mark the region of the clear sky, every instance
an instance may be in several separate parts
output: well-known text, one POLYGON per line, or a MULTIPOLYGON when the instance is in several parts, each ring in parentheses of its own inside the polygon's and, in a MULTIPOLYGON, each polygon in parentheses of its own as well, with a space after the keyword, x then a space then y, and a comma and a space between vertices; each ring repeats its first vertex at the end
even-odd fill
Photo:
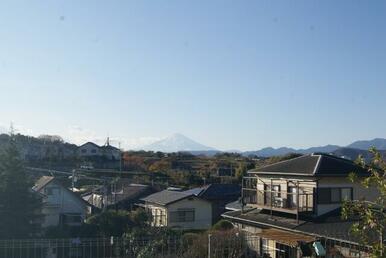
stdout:
POLYGON ((221 149, 251 150, 269 146, 305 147, 329 144, 348 144, 355 140, 386 137, 386 1, 314 1, 253 1, 199 0, 135 1, 125 0, 103 1, 5 0, 0 2, 0 127, 5 131, 11 121, 20 132, 34 135, 45 134, 58 134, 69 140, 79 143, 85 140, 100 140, 108 136, 121 140, 126 147, 136 146, 178 132, 206 145, 221 149))

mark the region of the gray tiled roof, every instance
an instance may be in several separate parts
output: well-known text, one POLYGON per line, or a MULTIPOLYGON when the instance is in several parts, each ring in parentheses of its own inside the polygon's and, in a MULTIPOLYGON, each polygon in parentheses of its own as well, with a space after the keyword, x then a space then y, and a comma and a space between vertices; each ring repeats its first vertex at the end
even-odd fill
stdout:
POLYGON ((339 239, 344 241, 357 242, 358 240, 356 237, 350 234, 350 229, 355 221, 346 220, 342 220, 340 216, 340 210, 338 209, 318 219, 304 220, 299 220, 299 223, 293 218, 272 215, 260 211, 262 210, 254 210, 243 213, 240 211, 235 211, 227 212, 222 216, 231 219, 247 221, 265 227, 274 227, 308 234, 321 236, 328 238, 339 239))
POLYGON ((298 223, 295 219, 281 216, 274 216, 276 215, 271 216, 270 214, 264 213, 259 209, 255 209, 253 210, 249 210, 243 213, 240 211, 235 211, 227 212, 222 216, 229 216, 236 219, 240 219, 250 221, 258 224, 275 226, 278 227, 290 229, 294 229, 296 227, 300 224, 302 224, 306 222, 301 220, 300 220, 298 225, 298 223))
POLYGON ((191 194, 187 194, 182 192, 165 190, 164 191, 158 192, 150 195, 140 200, 147 202, 163 205, 167 205, 174 202, 193 196, 195 196, 191 194))
MULTIPOLYGON (((38 192, 46 186, 51 182, 55 180, 55 177, 51 176, 43 176, 37 180, 35 184, 31 189, 37 192, 38 192)), ((81 197, 77 194, 70 190, 65 187, 62 188, 78 199, 84 204, 88 206, 91 205, 88 203, 81 197)), ((58 182, 56 181, 55 181, 56 183, 58 182)))
POLYGON ((226 205, 226 209, 229 210, 238 211, 242 210, 242 205, 240 201, 238 199, 237 201, 231 202, 227 204, 226 205))
POLYGON ((37 180, 35 184, 32 188, 33 190, 38 191, 39 191, 49 183, 54 180, 54 177, 50 176, 42 176, 38 181, 37 180))
POLYGON ((239 185, 235 184, 210 184, 203 187, 195 188, 184 191, 184 193, 189 194, 193 194, 207 200, 216 199, 225 199, 227 198, 236 196, 237 197, 241 195, 241 188, 239 185))
POLYGON ((249 173, 263 174, 267 173, 272 174, 272 173, 279 174, 296 174, 312 176, 346 176, 352 172, 356 172, 362 175, 366 175, 367 171, 353 162, 349 160, 337 157, 332 155, 321 153, 315 153, 313 154, 305 155, 295 158, 283 161, 270 165, 256 169, 250 170, 249 173))

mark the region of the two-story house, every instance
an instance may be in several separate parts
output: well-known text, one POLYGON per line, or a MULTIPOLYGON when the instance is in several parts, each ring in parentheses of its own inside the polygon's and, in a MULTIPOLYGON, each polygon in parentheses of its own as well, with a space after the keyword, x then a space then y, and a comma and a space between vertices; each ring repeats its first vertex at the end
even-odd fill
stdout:
POLYGON ((41 194, 43 203, 42 208, 42 213, 44 216, 42 227, 66 225, 69 226, 78 226, 82 224, 85 219, 87 214, 91 212, 91 206, 75 193, 63 186, 53 176, 43 176, 37 181, 32 189, 41 194))
POLYGON ((103 157, 109 160, 120 160, 121 150, 111 145, 110 145, 108 141, 105 146, 100 146, 92 142, 88 142, 78 147, 77 154, 78 152, 78 156, 87 158, 94 157, 103 157))
POLYGON ((253 244, 258 255, 265 255, 273 258, 284 257, 305 257, 323 251, 315 250, 321 247, 329 258, 331 254, 352 255, 363 255, 365 252, 350 233, 350 228, 354 221, 343 221, 340 217, 340 208, 344 200, 357 200, 362 199, 373 200, 377 195, 377 189, 365 189, 360 185, 349 180, 348 175, 353 171, 360 177, 367 176, 368 172, 351 161, 322 153, 314 153, 269 165, 261 168, 248 171, 248 176, 243 178, 242 191, 242 209, 228 212, 222 215, 237 226, 255 236, 257 242, 253 244))
POLYGON ((151 215, 152 220, 150 225, 157 227, 168 227, 178 229, 206 229, 212 226, 212 204, 208 201, 204 200, 193 194, 187 194, 182 192, 165 190, 150 195, 142 199, 145 208, 151 215))

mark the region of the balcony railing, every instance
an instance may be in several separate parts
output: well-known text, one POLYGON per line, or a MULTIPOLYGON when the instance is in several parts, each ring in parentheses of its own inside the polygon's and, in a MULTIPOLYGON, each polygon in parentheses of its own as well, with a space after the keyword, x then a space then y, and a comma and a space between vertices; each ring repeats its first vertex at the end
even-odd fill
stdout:
POLYGON ((313 188, 307 188, 293 187, 294 191, 293 192, 274 190, 258 190, 258 188, 270 188, 270 185, 258 184, 262 187, 258 187, 257 179, 252 177, 248 177, 243 179, 243 199, 244 203, 250 206, 278 211, 293 213, 310 212, 314 212, 314 195, 313 188))
POLYGON ((313 212, 314 202, 314 193, 293 193, 281 191, 281 192, 265 190, 264 191, 248 189, 243 189, 243 193, 244 203, 248 204, 262 208, 271 208, 274 210, 288 210, 294 212, 313 212))

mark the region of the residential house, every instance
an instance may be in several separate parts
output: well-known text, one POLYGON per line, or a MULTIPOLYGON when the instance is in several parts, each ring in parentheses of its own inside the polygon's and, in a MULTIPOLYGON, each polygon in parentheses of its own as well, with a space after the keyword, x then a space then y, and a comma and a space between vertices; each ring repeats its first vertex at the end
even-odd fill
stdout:
POLYGON ((117 148, 111 145, 110 145, 108 141, 105 146, 100 146, 96 144, 91 142, 88 142, 78 147, 78 154, 80 157, 84 157, 88 158, 93 157, 103 157, 109 160, 118 160, 120 159, 121 151, 117 148))
POLYGON ((82 198, 62 185, 55 177, 49 176, 43 176, 37 181, 32 189, 43 196, 42 200, 43 200, 42 214, 44 215, 44 220, 42 227, 66 225, 69 226, 78 226, 82 224, 91 208, 82 198))
POLYGON ((339 254, 345 257, 359 257, 367 252, 358 243, 354 236, 350 235, 350 227, 355 221, 345 221, 340 218, 340 208, 344 200, 364 199, 373 200, 377 195, 377 189, 364 189, 360 184, 350 182, 348 178, 349 173, 354 172, 360 177, 368 176, 368 172, 351 161, 322 153, 314 153, 266 166, 261 168, 248 171, 248 176, 243 178, 242 193, 242 208, 238 209, 234 202, 229 207, 231 211, 224 213, 223 217, 231 221, 238 227, 256 237, 256 241, 252 244, 258 255, 265 255, 273 258, 290 257, 307 257, 316 252, 322 255, 324 250, 328 258, 339 254))
POLYGON ((212 226, 212 207, 211 203, 193 194, 187 194, 182 192, 163 190, 165 191, 158 192, 143 198, 145 209, 151 214, 152 218, 151 225, 157 227, 167 227, 179 229, 206 229, 212 226))
POLYGON ((183 192, 189 194, 193 194, 212 203, 212 223, 214 223, 221 218, 221 214, 225 212, 225 208, 226 204, 236 200, 240 198, 241 194, 241 189, 240 185, 236 184, 210 184, 205 186, 191 189, 183 192))
POLYGON ((96 156, 100 156, 102 155, 100 146, 92 142, 88 142, 78 147, 78 155, 82 157, 89 157, 96 156))
POLYGON ((130 183, 131 180, 125 179, 120 179, 109 187, 104 202, 103 197, 104 199, 103 187, 95 190, 91 193, 83 194, 83 199, 92 205, 100 209, 104 208, 105 204, 107 209, 112 208, 117 209, 132 210, 135 204, 139 202, 140 199, 151 194, 155 192, 152 187, 148 185, 130 183))

